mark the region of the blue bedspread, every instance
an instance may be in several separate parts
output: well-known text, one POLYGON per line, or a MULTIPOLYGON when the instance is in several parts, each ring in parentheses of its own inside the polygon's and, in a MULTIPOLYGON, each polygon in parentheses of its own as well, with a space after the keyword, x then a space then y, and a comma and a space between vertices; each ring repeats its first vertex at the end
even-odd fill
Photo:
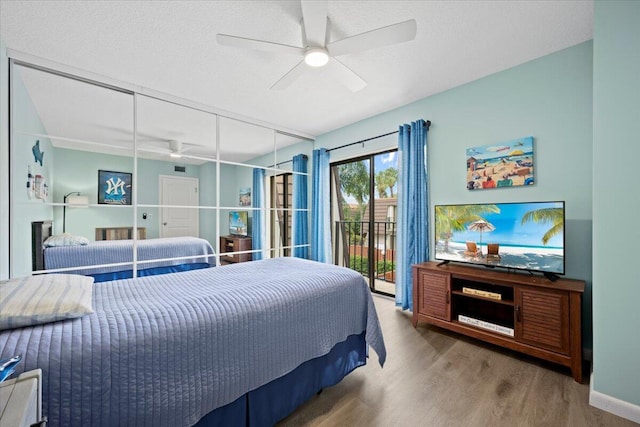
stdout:
POLYGON ((344 341, 348 336, 366 331, 366 341, 376 352, 381 366, 387 357, 384 342, 369 288, 360 274, 345 268, 293 258, 277 258, 193 271, 94 284, 94 313, 83 318, 0 332, 0 359, 22 353, 24 357, 18 372, 39 368, 43 370, 43 414, 49 418, 49 426, 190 426, 212 410, 233 401, 240 396, 290 372, 305 361, 328 353, 335 344, 344 341))
MULTIPOLYGON (((45 266, 46 270, 75 268, 76 270, 66 272, 87 275, 106 273, 132 269, 133 257, 133 240, 110 240, 92 242, 88 245, 65 246, 45 248, 44 254, 45 260, 45 266), (107 267, 78 268, 103 264, 120 264, 107 267)), ((184 264, 199 263, 215 264, 213 256, 203 256, 214 254, 213 248, 207 240, 194 237, 174 237, 172 238, 161 238, 137 241, 137 251, 138 269, 146 269, 184 264), (153 260, 158 261, 147 262, 153 260)))

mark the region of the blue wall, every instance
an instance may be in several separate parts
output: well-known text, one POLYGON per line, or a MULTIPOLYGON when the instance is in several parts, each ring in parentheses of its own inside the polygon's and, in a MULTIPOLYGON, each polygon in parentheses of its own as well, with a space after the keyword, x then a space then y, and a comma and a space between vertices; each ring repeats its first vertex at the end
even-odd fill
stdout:
MULTIPOLYGON (((78 191, 89 197, 89 204, 97 204, 97 188, 98 170, 107 170, 125 172, 133 172, 133 158, 58 148, 56 152, 56 182, 53 201, 61 202, 64 194, 73 191, 78 191)), ((201 178, 200 183, 200 206, 215 206, 215 165, 206 165, 206 171, 200 171, 204 166, 186 165, 186 173, 174 172, 175 163, 171 162, 144 159, 138 158, 138 204, 159 205, 159 175, 201 178)), ((93 241, 95 234, 95 227, 128 226, 133 225, 133 208, 101 206, 87 209, 67 208, 67 232, 84 236, 93 241)), ((138 207, 138 227, 146 227, 147 238, 159 237, 159 223, 160 217, 158 208, 138 207), (142 217, 143 211, 148 214, 146 221, 142 217)), ((215 243, 212 235, 215 231, 215 214, 213 210, 202 210, 200 214, 201 236, 205 238, 210 237, 213 246, 215 243)), ((54 214, 56 226, 55 233, 61 233, 62 208, 56 208, 54 214)))
MULTIPOLYGON (((592 176, 592 69, 593 65, 592 42, 587 42, 576 46, 367 119, 318 137, 315 146, 329 148, 397 130, 399 125, 421 118, 433 121, 428 137, 430 201, 431 213, 435 204, 560 200, 566 200, 566 277, 586 280, 587 284, 583 306, 584 347, 591 348, 591 280, 592 176), (530 186, 470 192, 466 188, 466 148, 508 141, 530 135, 535 137, 535 185, 530 186)), ((362 148, 358 145, 349 149, 351 157, 398 145, 396 141, 385 138, 362 148)), ((347 157, 339 149, 331 153, 332 160, 347 157)))
POLYGON ((11 182, 12 202, 10 206, 10 213, 13 223, 11 234, 10 254, 11 258, 11 275, 15 277, 29 274, 32 269, 31 244, 31 222, 52 219, 53 209, 49 203, 55 200, 51 191, 55 186, 54 166, 56 157, 51 141, 47 138, 29 136, 22 133, 46 134, 46 131, 18 73, 15 73, 12 79, 12 86, 14 148, 11 153, 11 160, 10 173, 12 178, 11 182), (26 186, 29 170, 33 176, 40 175, 45 179, 49 189, 49 193, 46 199, 39 199, 33 195, 28 195, 26 186), (31 149, 38 140, 40 150, 44 153, 41 164, 36 162, 31 149))
MULTIPOLYGON (((640 2, 611 1, 595 3, 594 64, 594 142, 593 185, 594 249, 593 265, 594 355, 593 390, 635 405, 635 421, 640 423, 640 307, 640 271, 638 267, 638 243, 640 239, 640 229, 636 224, 635 218, 640 209, 638 162, 640 147, 638 140, 638 125, 640 121, 640 2)), ((608 402, 601 407, 608 407, 608 402)))

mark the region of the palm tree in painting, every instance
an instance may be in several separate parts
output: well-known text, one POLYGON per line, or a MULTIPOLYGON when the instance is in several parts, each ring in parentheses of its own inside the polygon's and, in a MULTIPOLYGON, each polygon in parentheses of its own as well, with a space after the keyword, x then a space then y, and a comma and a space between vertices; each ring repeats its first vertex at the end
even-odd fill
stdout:
POLYGON ((446 206, 436 206, 435 211, 435 229, 437 234, 437 238, 444 241, 444 251, 449 253, 449 242, 455 231, 462 231, 466 230, 466 224, 477 220, 484 219, 483 215, 490 213, 499 213, 500 209, 495 205, 466 205, 446 206))
POLYGON ((562 233, 564 228, 564 212, 563 208, 545 208, 527 212, 523 216, 521 222, 523 225, 528 222, 532 222, 544 224, 551 224, 551 228, 543 235, 542 242, 545 246, 551 238, 558 234, 562 233))

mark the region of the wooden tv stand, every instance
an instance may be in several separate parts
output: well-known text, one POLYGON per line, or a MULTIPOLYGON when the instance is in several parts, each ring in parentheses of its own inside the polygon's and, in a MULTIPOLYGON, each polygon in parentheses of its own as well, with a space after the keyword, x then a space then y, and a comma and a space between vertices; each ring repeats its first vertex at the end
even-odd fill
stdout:
POLYGON ((220 261, 226 263, 235 263, 252 261, 252 253, 246 253, 227 255, 222 255, 226 253, 245 251, 249 251, 252 250, 252 237, 245 237, 229 235, 230 236, 220 236, 220 255, 221 253, 220 261))
POLYGON ((561 278, 553 282, 544 277, 473 267, 448 264, 440 265, 434 261, 413 265, 413 316, 412 321, 414 328, 421 321, 549 361, 569 367, 575 380, 582 383, 581 300, 585 285, 584 281, 561 278))

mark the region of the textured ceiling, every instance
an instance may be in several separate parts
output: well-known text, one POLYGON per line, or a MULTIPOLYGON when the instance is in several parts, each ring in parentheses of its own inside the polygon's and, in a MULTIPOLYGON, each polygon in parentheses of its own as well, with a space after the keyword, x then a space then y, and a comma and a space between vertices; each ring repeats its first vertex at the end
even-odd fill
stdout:
POLYGON ((268 89, 299 61, 298 57, 219 46, 216 42, 216 33, 223 33, 293 45, 301 45, 301 7, 297 1, 28 1, 1 1, 0 5, 0 36, 7 47, 99 74, 181 97, 311 135, 319 135, 357 121, 590 39, 593 34, 593 1, 329 1, 328 12, 332 29, 329 39, 334 40, 410 19, 416 19, 418 28, 416 39, 402 44, 340 57, 341 61, 367 81, 369 86, 353 94, 318 69, 309 70, 283 92, 268 89))

